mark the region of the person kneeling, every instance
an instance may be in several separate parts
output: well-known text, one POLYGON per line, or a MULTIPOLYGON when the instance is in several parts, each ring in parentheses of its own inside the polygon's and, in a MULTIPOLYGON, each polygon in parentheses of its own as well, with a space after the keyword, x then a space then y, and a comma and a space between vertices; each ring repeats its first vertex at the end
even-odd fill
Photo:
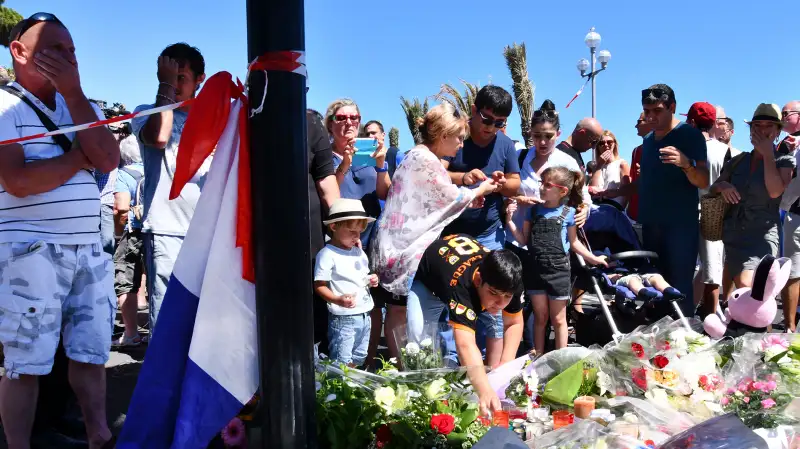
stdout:
POLYGON ((329 317, 328 325, 329 349, 329 356, 333 361, 354 367, 362 365, 367 355, 371 329, 370 312, 373 308, 373 301, 368 288, 378 286, 378 275, 369 274, 369 266, 367 256, 359 246, 360 236, 369 222, 374 221, 365 211, 360 200, 346 199, 338 199, 332 204, 328 218, 324 223, 329 229, 332 238, 325 247, 317 254, 314 278, 314 288, 316 293, 328 303, 329 317))
POLYGON ((433 242, 424 253, 415 276, 408 299, 408 324, 410 336, 420 336, 426 324, 439 323, 442 316, 447 314, 455 345, 449 344, 447 358, 455 361, 456 354, 462 365, 468 367, 468 376, 478 396, 481 414, 486 414, 500 408, 499 400, 489 383, 475 336, 478 316, 482 313, 497 314, 502 310, 504 331, 501 365, 514 359, 521 340, 523 328, 521 297, 522 281, 522 266, 519 258, 509 250, 490 251, 468 235, 456 234, 433 242))

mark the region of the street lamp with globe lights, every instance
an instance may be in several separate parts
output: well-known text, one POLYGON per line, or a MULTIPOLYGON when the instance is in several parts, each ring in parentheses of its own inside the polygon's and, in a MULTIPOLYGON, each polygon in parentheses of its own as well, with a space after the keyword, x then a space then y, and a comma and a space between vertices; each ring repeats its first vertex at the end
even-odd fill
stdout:
POLYGON ((580 72, 582 77, 586 77, 591 81, 592 99, 592 117, 596 117, 596 93, 595 76, 599 73, 606 69, 611 57, 611 53, 606 50, 596 51, 601 42, 601 38, 600 34, 596 32, 593 26, 586 35, 584 40, 590 51, 590 60, 582 59, 578 61, 577 67, 580 72), (595 65, 599 61, 602 67, 598 70, 595 70, 595 65), (585 72, 589 69, 589 73, 585 72))

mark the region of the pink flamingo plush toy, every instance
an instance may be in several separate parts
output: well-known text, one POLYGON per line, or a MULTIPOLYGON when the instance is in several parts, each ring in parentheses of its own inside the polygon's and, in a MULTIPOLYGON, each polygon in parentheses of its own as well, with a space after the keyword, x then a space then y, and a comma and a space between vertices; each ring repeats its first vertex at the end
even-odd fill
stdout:
POLYGON ((704 321, 704 331, 713 338, 721 338, 725 336, 736 336, 749 332, 765 332, 767 327, 773 322, 777 313, 777 304, 775 299, 788 280, 791 268, 791 261, 787 258, 777 259, 770 255, 766 255, 760 262, 754 274, 752 288, 741 288, 734 291, 728 299, 728 306, 722 319, 718 314, 708 315, 704 321))

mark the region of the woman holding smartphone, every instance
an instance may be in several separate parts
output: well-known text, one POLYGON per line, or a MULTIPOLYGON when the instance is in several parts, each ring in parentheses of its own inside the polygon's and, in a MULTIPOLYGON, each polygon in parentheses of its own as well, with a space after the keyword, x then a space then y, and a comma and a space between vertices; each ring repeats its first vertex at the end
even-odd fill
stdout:
MULTIPOLYGON (((328 106, 325 119, 325 123, 331 137, 335 172, 340 191, 340 196, 344 198, 361 200, 365 210, 369 216, 377 219, 381 212, 381 201, 386 199, 391 183, 388 173, 388 167, 385 161, 387 149, 384 144, 382 136, 377 138, 377 147, 371 157, 374 161, 374 165, 353 166, 353 158, 356 153, 356 140, 358 136, 361 119, 359 108, 353 100, 346 98, 336 100, 328 106)), ((367 250, 374 223, 370 223, 362 234, 361 239, 363 250, 367 250)))
POLYGON ((751 121, 746 122, 750 127, 750 138, 754 148, 752 152, 739 154, 725 164, 718 179, 711 187, 711 192, 720 194, 730 206, 723 221, 723 239, 725 254, 725 263, 723 274, 724 297, 728 298, 731 281, 739 288, 752 285, 753 273, 761 258, 767 254, 778 256, 779 237, 778 233, 779 207, 781 196, 792 177, 795 161, 792 155, 781 154, 775 151, 775 142, 779 135, 782 127, 780 107, 773 104, 759 104, 751 121))

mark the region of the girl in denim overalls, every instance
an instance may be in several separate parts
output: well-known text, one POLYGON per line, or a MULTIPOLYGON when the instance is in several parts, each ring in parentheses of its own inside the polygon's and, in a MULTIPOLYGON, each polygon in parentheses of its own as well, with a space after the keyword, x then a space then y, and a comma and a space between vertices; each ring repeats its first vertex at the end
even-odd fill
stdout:
MULTIPOLYGON (((583 257, 588 264, 608 266, 604 256, 596 257, 577 239, 574 217, 576 208, 582 203, 583 176, 580 172, 572 171, 564 167, 550 167, 542 173, 542 182, 540 190, 540 203, 531 208, 521 230, 510 220, 506 226, 520 244, 527 244, 530 257, 529 278, 524 282, 528 289, 528 295, 533 299, 534 317, 534 345, 538 354, 543 354, 545 345, 546 325, 549 318, 555 330, 556 349, 566 347, 568 338, 566 308, 571 292, 569 249, 583 257)), ((517 205, 512 201, 507 208, 508 215, 512 215, 517 205)))

